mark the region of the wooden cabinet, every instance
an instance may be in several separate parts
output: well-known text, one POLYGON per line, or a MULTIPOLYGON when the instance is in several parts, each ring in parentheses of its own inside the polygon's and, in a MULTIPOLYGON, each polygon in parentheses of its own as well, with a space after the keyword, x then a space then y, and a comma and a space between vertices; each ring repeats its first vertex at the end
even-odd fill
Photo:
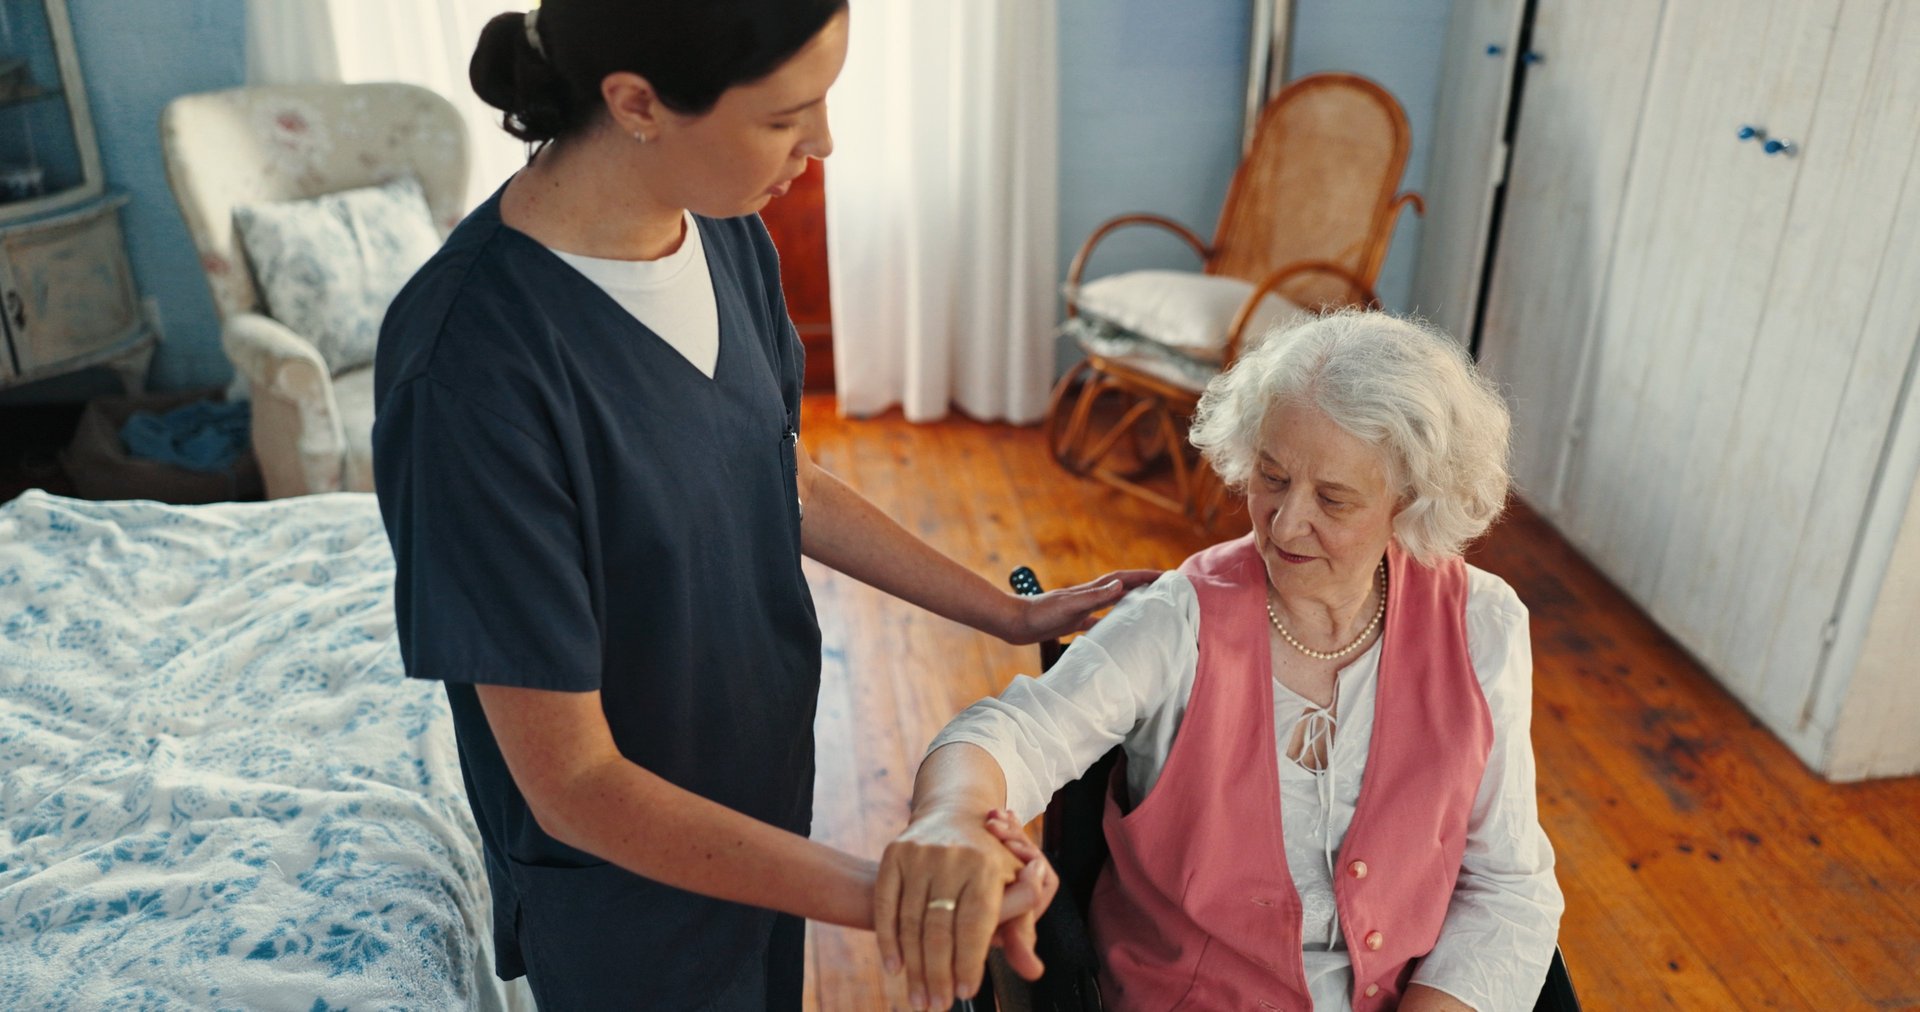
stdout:
POLYGON ((1480 353, 1482 365, 1503 381, 1514 418, 1514 475, 1521 495, 1552 514, 1570 431, 1570 398, 1576 390, 1606 279, 1662 5, 1661 0, 1621 0, 1617 3, 1556 3, 1539 5, 1531 27, 1530 47, 1540 60, 1529 65, 1514 135, 1527 139, 1513 149, 1501 219, 1502 254, 1493 259, 1480 353), (1514 334, 1533 335, 1524 342, 1510 339, 1514 334))
POLYGON ((1412 295, 1416 310, 1465 343, 1473 330, 1495 200, 1506 164, 1505 129, 1515 60, 1522 56, 1514 51, 1524 4, 1521 0, 1455 0, 1445 44, 1452 57, 1443 64, 1441 98, 1436 107, 1435 137, 1447 139, 1448 158, 1433 158, 1428 169, 1427 193, 1447 195, 1443 200, 1429 201, 1421 234, 1420 265, 1412 295))
POLYGON ((111 365, 130 394, 140 390, 157 340, 143 319, 117 218, 124 196, 103 196, 103 177, 64 0, 0 0, 0 322, 0 387, 18 385, 96 365, 111 365))
POLYGON ((1895 627, 1875 618, 1883 587, 1898 593, 1908 560, 1895 553, 1920 461, 1920 442, 1901 435, 1916 422, 1915 367, 1920 355, 1920 91, 1920 4, 1838 0, 1713 0, 1607 3, 1540 0, 1530 33, 1540 60, 1527 69, 1482 330, 1482 359, 1514 404, 1519 490, 1816 770, 1843 777, 1920 771, 1920 737, 1878 718, 1892 712, 1920 721, 1920 660, 1882 648, 1895 627), (1905 677, 1890 677, 1874 665, 1903 665, 1905 677))
POLYGON ((95 365, 112 366, 129 393, 139 393, 156 343, 141 313, 117 218, 125 197, 114 197, 46 218, 0 227, 0 318, 4 318, 8 382, 26 382, 95 365))
MULTIPOLYGON (((1590 389, 1573 422, 1582 439, 1561 502, 1562 527, 1581 548, 1682 641, 1732 682, 1747 678, 1734 657, 1715 654, 1725 624, 1747 627, 1756 618, 1722 591, 1731 564, 1717 549, 1737 532, 1727 529, 1715 501, 1743 479, 1731 465, 1762 433, 1769 419, 1741 417, 1740 406, 1765 353, 1758 342, 1801 159, 1766 156, 1737 133, 1745 121, 1761 116, 1804 137, 1831 33, 1814 21, 1775 32, 1768 16, 1730 17, 1745 0, 1671 5, 1666 11, 1616 241, 1616 256, 1594 331, 1590 389), (1771 89, 1778 97, 1779 112, 1750 109, 1755 98, 1771 89), (1773 63, 1755 58, 1771 39, 1778 50, 1773 63)), ((1768 0, 1768 13, 1785 22, 1831 3, 1801 0, 1768 0)), ((1791 550, 1792 532, 1781 528, 1773 552, 1791 550)))

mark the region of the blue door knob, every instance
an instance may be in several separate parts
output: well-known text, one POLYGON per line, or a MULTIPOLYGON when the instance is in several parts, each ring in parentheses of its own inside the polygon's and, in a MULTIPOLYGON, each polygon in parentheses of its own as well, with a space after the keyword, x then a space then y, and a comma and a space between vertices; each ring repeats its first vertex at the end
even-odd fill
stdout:
POLYGON ((1744 141, 1750 140, 1764 136, 1764 131, 1750 125, 1744 125, 1739 128, 1738 135, 1739 140, 1744 141))

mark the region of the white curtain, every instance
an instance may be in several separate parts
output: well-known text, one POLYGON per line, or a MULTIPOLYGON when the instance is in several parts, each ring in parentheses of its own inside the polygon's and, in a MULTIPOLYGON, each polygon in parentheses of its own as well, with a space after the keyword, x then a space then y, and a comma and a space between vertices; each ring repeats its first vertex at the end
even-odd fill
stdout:
POLYGON ((1057 275, 1057 64, 1055 0, 860 0, 852 5, 850 58, 830 97, 836 149, 824 165, 837 390, 842 413, 863 417, 901 404, 909 421, 937 420, 953 405, 973 418, 1029 423, 1043 416, 1052 374, 1057 275))
POLYGON ((402 81, 434 89, 454 103, 467 123, 472 153, 468 205, 478 205, 526 161, 526 146, 500 129, 500 114, 479 99, 468 84, 467 66, 482 27, 492 16, 517 7, 518 0, 248 0, 248 78, 253 83, 402 81))

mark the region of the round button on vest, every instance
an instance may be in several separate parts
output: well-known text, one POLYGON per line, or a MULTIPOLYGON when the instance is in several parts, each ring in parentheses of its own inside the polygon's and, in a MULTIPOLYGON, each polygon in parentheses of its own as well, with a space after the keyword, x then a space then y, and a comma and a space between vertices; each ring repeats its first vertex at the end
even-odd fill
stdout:
POLYGON ((1381 948, 1384 942, 1384 937, 1380 931, 1376 930, 1368 933, 1364 938, 1364 942, 1368 949, 1377 951, 1381 948))
POLYGON ((1363 993, 1367 997, 1375 997, 1379 992, 1379 987, 1375 984, 1368 984, 1363 993))
POLYGON ((1349 866, 1350 874, 1356 879, 1364 879, 1367 875, 1369 871, 1368 865, 1363 860, 1354 860, 1349 866))

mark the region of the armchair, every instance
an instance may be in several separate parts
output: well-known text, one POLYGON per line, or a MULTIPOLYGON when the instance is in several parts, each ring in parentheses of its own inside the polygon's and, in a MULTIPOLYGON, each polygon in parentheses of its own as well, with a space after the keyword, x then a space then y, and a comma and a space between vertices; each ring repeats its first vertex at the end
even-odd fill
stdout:
POLYGON ((221 343, 252 398, 252 439, 269 498, 338 490, 371 490, 372 365, 331 370, 310 340, 268 315, 238 237, 233 211, 243 205, 307 198, 414 176, 421 185, 436 228, 442 239, 463 214, 469 157, 464 123, 451 103, 425 88, 395 83, 260 86, 183 96, 167 105, 160 122, 162 149, 169 182, 200 257, 222 325, 221 343))

